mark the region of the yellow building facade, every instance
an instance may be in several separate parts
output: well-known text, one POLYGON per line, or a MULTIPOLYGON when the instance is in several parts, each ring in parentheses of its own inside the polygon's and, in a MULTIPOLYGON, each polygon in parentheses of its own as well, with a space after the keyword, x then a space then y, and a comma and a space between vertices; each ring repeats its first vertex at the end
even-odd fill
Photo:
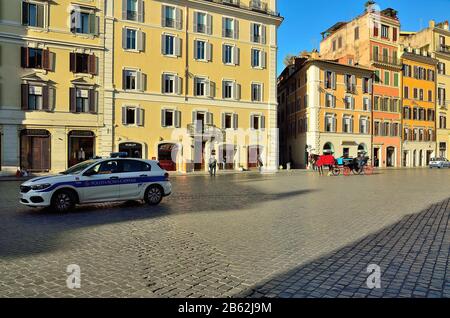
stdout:
POLYGON ((133 156, 159 160, 166 170, 185 172, 206 170, 209 158, 213 155, 218 160, 220 169, 250 169, 256 166, 256 159, 260 156, 266 168, 275 170, 277 166, 278 140, 276 133, 277 109, 276 86, 277 27, 283 19, 276 13, 276 1, 211 1, 189 0, 179 1, 137 0, 107 1, 105 48, 105 104, 114 109, 114 151, 126 151, 133 156))
POLYGON ((403 68, 402 84, 403 90, 402 101, 403 99, 402 119, 403 135, 402 154, 402 167, 423 167, 428 165, 431 158, 434 158, 436 154, 436 68, 438 61, 432 57, 435 54, 409 47, 404 49, 402 56, 403 68))
POLYGON ((56 172, 61 171, 74 164, 94 156, 108 154, 112 148, 112 112, 105 109, 103 102, 103 70, 104 66, 103 31, 102 27, 103 23, 104 1, 96 0, 73 1, 65 0, 54 1, 14 0, 0 0, 0 96, 1 174, 15 173, 19 168, 32 172, 56 172))
POLYGON ((420 49, 424 51, 432 52, 434 57, 438 60, 436 76, 436 89, 435 93, 436 99, 436 155, 442 157, 448 158, 450 154, 449 150, 450 144, 450 126, 447 122, 450 115, 449 105, 450 105, 449 93, 450 85, 450 33, 448 21, 439 23, 431 20, 428 27, 418 32, 406 32, 401 35, 401 40, 405 47, 411 47, 420 49))
POLYGON ((356 157, 359 152, 369 153, 372 145, 371 122, 372 118, 373 84, 373 71, 367 68, 349 65, 319 58, 318 53, 314 53, 310 56, 296 59, 295 65, 287 68, 282 74, 279 79, 278 91, 280 103, 280 125, 283 163, 290 162, 294 167, 301 168, 306 167, 309 154, 321 155, 325 153, 333 153, 335 157, 356 157))

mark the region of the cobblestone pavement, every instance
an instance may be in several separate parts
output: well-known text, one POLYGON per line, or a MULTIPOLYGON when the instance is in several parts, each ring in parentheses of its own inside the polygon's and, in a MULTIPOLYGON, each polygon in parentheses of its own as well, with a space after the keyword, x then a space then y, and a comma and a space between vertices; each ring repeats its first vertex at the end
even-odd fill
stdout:
POLYGON ((230 175, 213 178, 202 176, 177 177, 172 179, 175 193, 156 208, 137 203, 111 203, 79 207, 73 212, 62 215, 46 210, 28 209, 17 204, 17 182, 0 182, 0 297, 30 296, 37 297, 253 297, 450 297, 449 251, 450 247, 449 203, 450 193, 448 185, 450 170, 417 170, 381 171, 374 176, 322 177, 310 173, 286 172, 275 175, 230 175), (81 288, 74 290, 66 288, 66 266, 74 263, 81 267, 81 288), (381 269, 381 289, 368 289, 366 284, 368 264, 378 264, 381 269))

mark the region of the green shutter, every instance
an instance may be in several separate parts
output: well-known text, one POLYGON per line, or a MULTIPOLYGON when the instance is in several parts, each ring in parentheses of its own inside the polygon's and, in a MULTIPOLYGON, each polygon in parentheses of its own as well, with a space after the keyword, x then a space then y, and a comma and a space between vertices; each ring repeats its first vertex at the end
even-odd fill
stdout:
POLYGON ((384 85, 390 85, 390 72, 386 71, 385 70, 384 76, 385 74, 384 79, 384 85))
POLYGON ((394 75, 394 85, 395 87, 399 87, 399 75, 400 74, 396 73, 394 75))

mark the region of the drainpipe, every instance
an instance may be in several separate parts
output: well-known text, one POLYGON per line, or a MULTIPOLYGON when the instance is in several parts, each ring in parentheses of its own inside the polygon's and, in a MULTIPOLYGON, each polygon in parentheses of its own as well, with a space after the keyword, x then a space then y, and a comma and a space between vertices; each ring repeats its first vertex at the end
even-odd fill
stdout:
POLYGON ((185 55, 184 53, 185 59, 185 87, 184 94, 186 103, 188 100, 188 94, 189 84, 188 86, 189 78, 189 48, 188 50, 189 45, 189 41, 188 37, 189 37, 188 31, 189 21, 189 8, 186 4, 185 11, 185 26, 186 24, 185 32, 185 55))

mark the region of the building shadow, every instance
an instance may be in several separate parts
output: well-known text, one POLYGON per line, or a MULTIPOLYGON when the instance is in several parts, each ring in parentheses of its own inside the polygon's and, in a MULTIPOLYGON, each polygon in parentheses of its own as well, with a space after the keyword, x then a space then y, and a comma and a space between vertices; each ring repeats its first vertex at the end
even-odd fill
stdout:
POLYGON ((450 298, 450 269, 449 265, 450 241, 450 215, 449 198, 441 202, 434 204, 418 213, 407 215, 398 222, 366 237, 331 253, 286 272, 282 273, 254 286, 236 297, 263 298, 347 298, 351 297, 362 298, 372 298, 377 297, 394 298, 413 297, 450 298), (368 267, 371 263, 379 266, 381 271, 381 288, 368 288, 367 281, 372 272, 368 272, 368 267))
POLYGON ((41 209, 14 206, 3 208, 3 212, 1 212, 2 222, 0 226, 1 237, 0 242, 0 259, 13 258, 44 253, 57 250, 66 233, 82 228, 95 228, 104 225, 135 222, 165 217, 176 214, 197 213, 208 213, 244 210, 261 203, 304 195, 314 191, 305 189, 275 193, 265 193, 250 186, 236 184, 228 178, 218 178, 212 179, 208 176, 195 178, 177 179, 173 184, 173 195, 164 198, 159 206, 150 206, 139 201, 133 201, 118 203, 104 203, 76 207, 73 211, 63 214, 54 212, 51 208, 41 209))

